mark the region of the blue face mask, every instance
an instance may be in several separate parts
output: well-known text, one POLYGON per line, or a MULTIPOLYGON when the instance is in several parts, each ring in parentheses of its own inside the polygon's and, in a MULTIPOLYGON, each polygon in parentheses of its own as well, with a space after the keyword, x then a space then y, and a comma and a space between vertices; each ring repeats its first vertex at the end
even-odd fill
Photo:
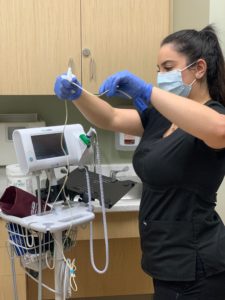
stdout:
POLYGON ((159 72, 157 78, 157 83, 158 87, 164 90, 187 98, 191 91, 192 87, 192 86, 196 80, 196 79, 189 85, 185 84, 182 79, 182 71, 186 70, 188 68, 196 62, 194 62, 181 70, 174 70, 167 72, 159 72))

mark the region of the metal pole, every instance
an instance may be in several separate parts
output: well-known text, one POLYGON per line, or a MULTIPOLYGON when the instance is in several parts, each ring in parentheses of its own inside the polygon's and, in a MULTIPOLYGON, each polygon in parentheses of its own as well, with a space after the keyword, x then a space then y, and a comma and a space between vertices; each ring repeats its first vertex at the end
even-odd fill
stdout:
POLYGON ((63 249, 62 236, 62 231, 58 231, 53 234, 54 238, 54 244, 55 250, 54 248, 55 254, 54 258, 55 260, 55 290, 57 291, 55 296, 55 300, 63 300, 62 291, 62 279, 60 275, 61 275, 61 268, 63 259, 63 255, 62 253, 63 249))
POLYGON ((11 269, 13 281, 13 286, 14 296, 14 300, 18 300, 17 287, 16 278, 15 265, 14 250, 12 245, 10 243, 9 247, 10 245, 10 257, 11 269))
POLYGON ((43 234, 39 232, 38 237, 39 235, 39 248, 38 246, 39 252, 39 266, 38 270, 39 268, 38 281, 38 300, 42 300, 42 242, 43 234))

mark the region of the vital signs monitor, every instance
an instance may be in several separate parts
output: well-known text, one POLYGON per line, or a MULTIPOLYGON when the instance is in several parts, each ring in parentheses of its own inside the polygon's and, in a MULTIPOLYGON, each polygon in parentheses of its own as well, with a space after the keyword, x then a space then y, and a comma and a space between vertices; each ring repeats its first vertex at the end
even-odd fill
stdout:
POLYGON ((78 165, 85 151, 89 145, 89 141, 84 131, 83 127, 79 124, 71 124, 73 125, 32 128, 20 129, 13 131, 13 140, 17 159, 24 174, 31 172, 59 167, 67 165, 78 165))

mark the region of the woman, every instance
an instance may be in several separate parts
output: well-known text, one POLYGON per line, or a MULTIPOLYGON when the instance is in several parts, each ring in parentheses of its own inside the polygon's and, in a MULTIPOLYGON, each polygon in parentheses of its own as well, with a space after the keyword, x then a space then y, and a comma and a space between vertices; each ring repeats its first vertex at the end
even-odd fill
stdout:
MULTIPOLYGON (((143 182, 143 192, 140 207, 139 222, 142 253, 142 269, 153 278, 155 293, 154 300, 225 300, 225 227, 215 210, 217 191, 224 177, 225 157, 225 81, 224 58, 216 35, 212 26, 208 26, 201 31, 191 30, 184 30, 171 34, 162 41, 158 58, 158 87, 154 87, 127 71, 120 72, 111 76, 102 84, 100 91, 110 97, 120 95, 121 91, 132 97, 140 112, 132 109, 122 109, 114 108, 104 101, 83 91, 59 75, 55 84, 55 92, 59 98, 72 100, 74 104, 86 118, 96 126, 104 129, 142 136, 141 141, 134 154, 133 161, 134 169, 143 182)), ((72 81, 81 86, 75 76, 72 81)))

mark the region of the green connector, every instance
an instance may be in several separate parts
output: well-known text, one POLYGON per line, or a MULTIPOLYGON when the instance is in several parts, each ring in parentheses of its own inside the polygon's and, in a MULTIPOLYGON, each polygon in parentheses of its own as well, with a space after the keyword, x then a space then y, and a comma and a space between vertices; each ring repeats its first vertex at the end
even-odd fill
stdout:
POLYGON ((82 141, 83 141, 85 145, 87 145, 88 148, 91 144, 91 143, 90 139, 84 134, 82 134, 79 136, 82 141))

